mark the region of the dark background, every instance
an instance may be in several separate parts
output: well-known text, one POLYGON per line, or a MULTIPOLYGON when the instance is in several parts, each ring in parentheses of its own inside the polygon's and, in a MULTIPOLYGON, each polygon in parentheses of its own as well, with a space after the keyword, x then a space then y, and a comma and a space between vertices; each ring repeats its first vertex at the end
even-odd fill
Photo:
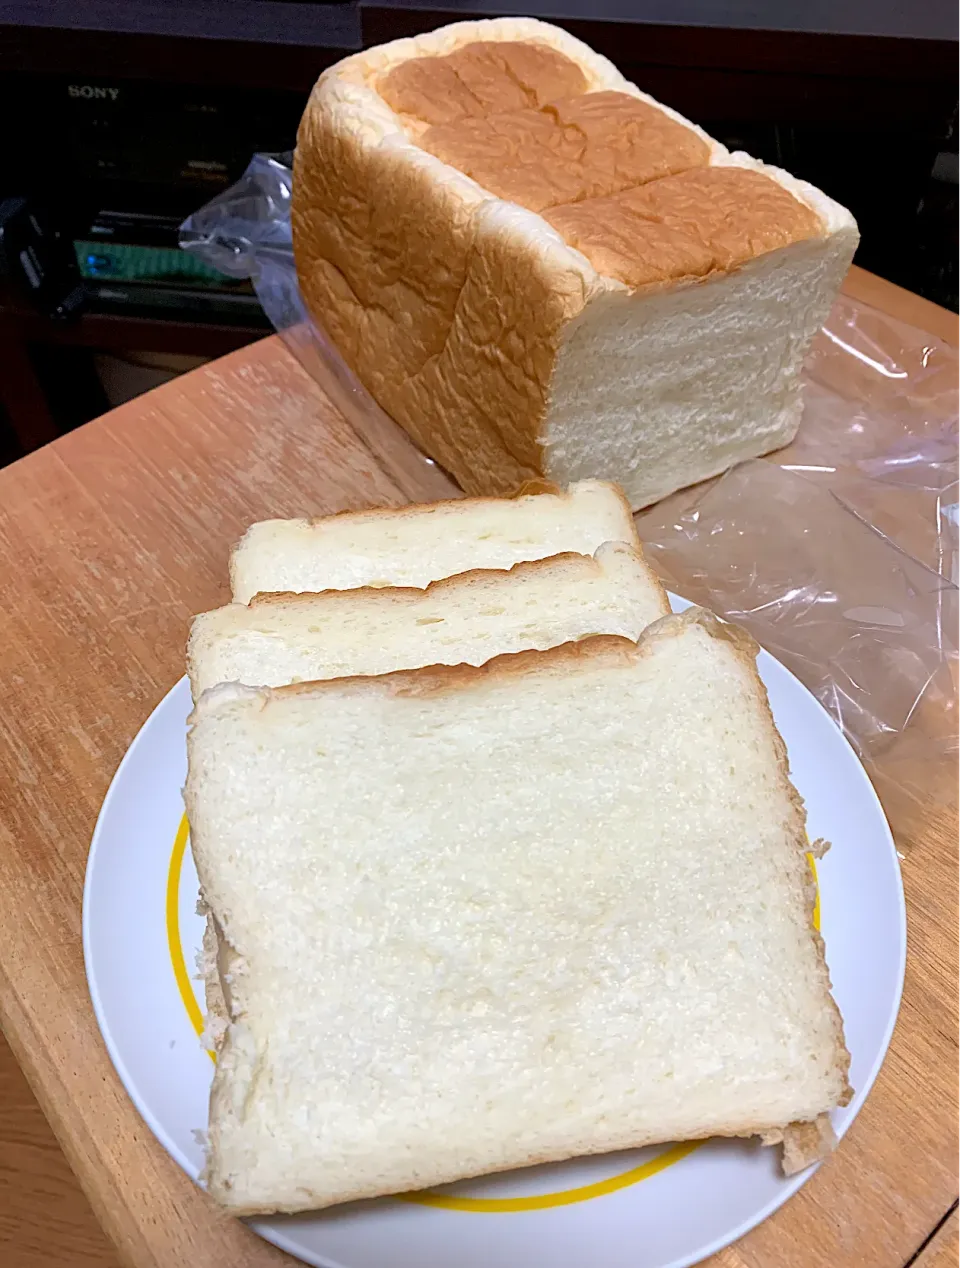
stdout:
POLYGON ((291 150, 306 95, 322 69, 351 51, 466 17, 523 12, 557 21, 613 60, 627 77, 725 142, 811 181, 854 212, 863 236, 856 263, 945 306, 957 308, 957 18, 953 0, 920 0, 912 6, 893 0, 654 0, 631 4, 608 0, 552 0, 514 8, 476 0, 472 3, 324 3, 313 0, 39 0, 0 2, 0 463, 93 416, 114 403, 102 369, 110 358, 172 372, 187 365, 175 358, 216 356, 264 333, 265 322, 247 286, 187 273, 176 248, 178 222, 239 176, 253 152, 291 150), (33 286, 17 260, 33 249, 43 282, 33 286))

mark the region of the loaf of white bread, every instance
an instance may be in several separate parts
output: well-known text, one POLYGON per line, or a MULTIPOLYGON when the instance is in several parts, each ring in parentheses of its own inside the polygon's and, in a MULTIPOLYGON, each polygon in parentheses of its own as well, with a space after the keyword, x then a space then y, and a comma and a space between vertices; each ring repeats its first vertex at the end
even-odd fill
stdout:
POLYGON ((209 909, 207 991, 219 1056, 209 1108, 207 1184, 216 1200, 238 1214, 304 1210, 587 1153, 717 1134, 783 1139, 786 1170, 808 1165, 831 1145, 828 1111, 846 1100, 848 1059, 813 916, 803 817, 747 637, 698 610, 673 618, 615 489, 592 483, 506 502, 477 500, 252 527, 232 560, 234 586, 263 592, 270 568, 289 582, 327 574, 353 590, 262 596, 197 618, 191 638, 191 674, 199 699, 191 722, 186 800, 203 899, 209 909), (437 580, 440 559, 471 563, 471 545, 498 569, 437 580), (536 558, 549 540, 588 551, 536 558), (596 544, 592 534, 612 526, 621 538, 596 544), (282 687, 305 671, 317 680, 282 687))
POLYGON ((470 493, 504 493, 539 475, 563 484, 590 476, 620 481, 633 509, 792 440, 801 415, 800 367, 811 338, 826 316, 858 243, 857 227, 849 213, 811 185, 726 147, 625 80, 608 61, 566 32, 533 19, 501 19, 457 24, 352 55, 324 72, 311 95, 298 133, 292 206, 294 254, 304 301, 374 398, 470 493))

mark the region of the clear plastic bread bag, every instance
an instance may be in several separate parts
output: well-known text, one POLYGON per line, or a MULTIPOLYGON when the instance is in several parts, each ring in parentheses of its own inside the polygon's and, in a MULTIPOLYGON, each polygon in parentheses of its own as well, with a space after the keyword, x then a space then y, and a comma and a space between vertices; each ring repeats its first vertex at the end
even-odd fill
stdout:
POLYGON ((255 154, 240 180, 189 217, 180 228, 180 247, 232 278, 250 278, 262 309, 296 359, 317 382, 372 451, 388 460, 397 485, 413 500, 422 501, 457 496, 458 488, 449 476, 411 444, 396 445, 397 425, 377 404, 342 359, 334 344, 307 312, 301 296, 294 267, 290 219, 292 180, 291 155, 255 154))
MULTIPOLYGON (((905 849, 918 811, 955 800, 957 789, 958 482, 957 352, 931 336, 848 298, 840 297, 805 362, 805 411, 798 437, 790 447, 667 499, 636 517, 648 558, 673 591, 743 626, 813 692, 854 745, 873 779, 905 849)), ((297 285, 291 244, 289 156, 256 155, 241 180, 189 218, 181 228, 181 246, 232 277, 250 277, 264 311, 292 352, 375 452, 396 436, 396 425, 376 404, 305 309, 297 285)), ((392 443, 389 456, 395 469, 398 451, 410 455, 400 476, 410 496, 423 500, 455 494, 451 481, 428 457, 392 443)))

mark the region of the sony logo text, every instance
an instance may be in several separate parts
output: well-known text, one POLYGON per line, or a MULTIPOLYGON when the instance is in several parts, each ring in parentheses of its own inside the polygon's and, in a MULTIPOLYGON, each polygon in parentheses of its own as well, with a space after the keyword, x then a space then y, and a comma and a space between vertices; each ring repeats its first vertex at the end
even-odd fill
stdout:
POLYGON ((94 99, 116 101, 120 90, 116 87, 109 87, 69 84, 67 89, 70 96, 74 98, 81 98, 90 100, 94 99))

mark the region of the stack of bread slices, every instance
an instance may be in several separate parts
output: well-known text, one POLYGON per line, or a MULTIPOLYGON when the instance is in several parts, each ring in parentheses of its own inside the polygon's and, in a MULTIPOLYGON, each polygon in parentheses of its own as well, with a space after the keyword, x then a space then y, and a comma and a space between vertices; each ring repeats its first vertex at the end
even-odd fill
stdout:
POLYGON ((590 1153, 720 1134, 784 1141, 784 1169, 806 1166, 830 1147, 829 1112, 848 1098, 848 1058, 813 915, 804 816, 746 636, 696 608, 677 616, 642 554, 627 502, 615 486, 588 480, 568 489, 252 525, 231 559, 232 604, 194 619, 187 656, 194 699, 185 798, 208 923, 207 998, 218 1058, 210 1105, 207 1183, 214 1198, 238 1214, 307 1210, 590 1153))

